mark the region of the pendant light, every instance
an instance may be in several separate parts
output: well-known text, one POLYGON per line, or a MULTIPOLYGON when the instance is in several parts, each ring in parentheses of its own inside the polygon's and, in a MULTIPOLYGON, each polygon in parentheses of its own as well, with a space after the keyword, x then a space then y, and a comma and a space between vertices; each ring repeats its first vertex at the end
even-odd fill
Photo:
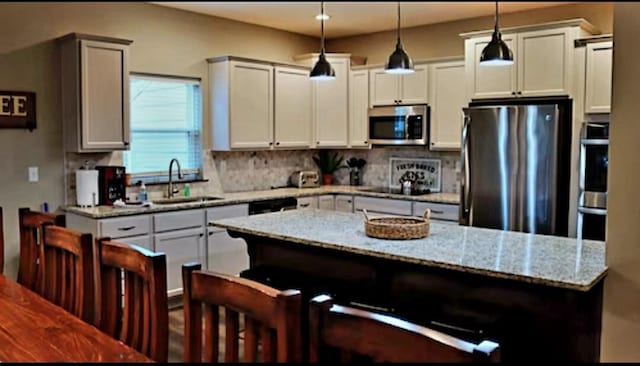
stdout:
POLYGON ((400 3, 398 0, 397 9, 397 41, 396 48, 390 56, 385 66, 385 72, 395 74, 405 74, 414 72, 413 62, 410 57, 405 51, 401 42, 400 31, 400 3))
MULTIPOLYGON (((313 68, 310 73, 310 79, 317 80, 331 80, 335 79, 335 71, 327 60, 325 56, 324 35, 324 18, 321 18, 321 52, 318 60, 313 68)), ((325 3, 321 2, 321 14, 324 14, 324 4, 325 3)))
POLYGON ((480 61, 480 65, 494 66, 511 65, 513 64, 513 56, 512 52, 504 41, 502 40, 498 25, 498 3, 496 0, 495 5, 495 21, 494 30, 491 41, 486 45, 481 54, 480 61))

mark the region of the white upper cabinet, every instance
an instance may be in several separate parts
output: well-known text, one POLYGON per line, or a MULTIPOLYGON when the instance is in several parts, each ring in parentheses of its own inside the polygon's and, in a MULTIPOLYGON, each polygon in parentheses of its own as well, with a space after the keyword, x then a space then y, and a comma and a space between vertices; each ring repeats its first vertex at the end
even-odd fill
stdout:
MULTIPOLYGON (((472 38, 465 40, 465 54, 467 79, 466 83, 469 90, 468 93, 472 98, 497 98, 510 97, 514 96, 517 88, 517 68, 512 66, 483 66, 479 64, 482 51, 491 40, 491 36, 472 38)), ((516 58, 516 36, 513 34, 503 34, 502 39, 514 53, 514 62, 516 58)))
POLYGON ((570 73, 573 57, 573 39, 569 28, 554 29, 525 32, 518 34, 517 50, 518 58, 517 66, 518 74, 518 90, 516 91, 519 96, 545 96, 570 95, 570 73))
MULTIPOLYGON (((349 73, 351 58, 349 54, 331 54, 327 53, 326 58, 335 71, 335 80, 309 80, 312 84, 312 111, 314 130, 314 148, 325 148, 348 147, 349 113, 349 73)), ((318 59, 319 54, 306 54, 294 57, 295 61, 305 66, 312 68, 318 59)))
POLYGON ((212 136, 212 149, 217 150, 227 150, 235 148, 269 148, 273 143, 273 66, 266 64, 230 60, 209 63, 211 90, 212 136))
POLYGON ((582 19, 576 19, 532 26, 504 29, 502 37, 513 53, 514 63, 509 66, 484 66, 479 63, 481 52, 491 38, 491 32, 474 32, 461 35, 468 38, 465 41, 465 57, 468 95, 471 99, 550 96, 572 96, 573 91, 571 87, 574 40, 590 34, 595 28, 582 19))
POLYGON ((62 113, 63 114, 65 147, 66 151, 77 152, 104 152, 129 149, 130 134, 129 115, 129 71, 128 60, 129 46, 133 41, 72 33, 60 39, 61 55, 62 113))
POLYGON ((612 48, 613 46, 611 41, 606 42, 588 43, 586 46, 586 64, 585 97, 585 113, 610 113, 612 76, 612 48))
POLYGON ((465 81, 465 64, 463 59, 459 61, 439 62, 431 64, 429 73, 430 77, 430 106, 431 110, 430 129, 430 150, 460 150, 461 142, 462 116, 462 108, 466 106, 467 101, 465 89, 461 87, 465 81))
POLYGON ((349 57, 332 57, 327 54, 327 59, 335 70, 336 77, 335 80, 312 80, 313 86, 313 111, 315 130, 316 148, 346 147, 348 143, 348 84, 350 61, 349 57))
POLYGON ((384 68, 377 68, 369 70, 369 90, 370 106, 376 106, 402 104, 426 104, 428 97, 428 65, 414 65, 415 72, 410 74, 404 74, 402 75, 385 73, 384 68))
POLYGON ((368 84, 369 70, 350 71, 349 90, 349 143, 350 147, 369 147, 368 138, 368 125, 369 91, 368 84))
POLYGON ((274 67, 275 77, 275 148, 290 148, 294 147, 303 148, 309 148, 312 144, 312 85, 309 79, 309 71, 305 69, 278 66, 274 67))

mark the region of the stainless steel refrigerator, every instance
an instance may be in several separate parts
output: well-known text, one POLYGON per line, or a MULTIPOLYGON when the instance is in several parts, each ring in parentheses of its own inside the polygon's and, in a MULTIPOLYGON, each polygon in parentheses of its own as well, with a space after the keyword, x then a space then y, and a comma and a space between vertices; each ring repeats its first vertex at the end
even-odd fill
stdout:
POLYGON ((551 100, 512 100, 469 103, 469 108, 464 108, 464 124, 462 133, 461 166, 461 185, 460 224, 465 225, 531 233, 567 236, 569 197, 571 126, 571 99, 551 100))

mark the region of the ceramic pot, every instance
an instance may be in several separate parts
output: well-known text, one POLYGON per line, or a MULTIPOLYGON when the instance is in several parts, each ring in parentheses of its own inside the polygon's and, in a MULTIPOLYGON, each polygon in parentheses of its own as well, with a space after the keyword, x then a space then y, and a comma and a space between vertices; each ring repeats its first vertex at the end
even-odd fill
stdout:
POLYGON ((333 174, 329 173, 324 173, 323 176, 323 184, 326 185, 331 185, 333 180, 333 174))

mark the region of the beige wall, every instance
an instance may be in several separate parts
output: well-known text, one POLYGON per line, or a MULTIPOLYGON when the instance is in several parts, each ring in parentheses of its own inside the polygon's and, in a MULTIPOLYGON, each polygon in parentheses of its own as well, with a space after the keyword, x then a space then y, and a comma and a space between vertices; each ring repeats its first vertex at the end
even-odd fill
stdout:
MULTIPOLYGON (((130 70, 136 71, 201 77, 203 81, 204 101, 208 99, 206 58, 227 54, 271 60, 291 62, 291 56, 317 51, 317 39, 272 29, 222 19, 145 3, 1 3, 0 42, 0 89, 31 91, 36 92, 38 128, 33 132, 15 129, 0 129, 0 204, 5 210, 6 264, 4 272, 14 276, 17 270, 18 240, 17 211, 19 207, 39 208, 41 203, 46 201, 54 209, 63 203, 63 165, 61 108, 58 55, 54 42, 55 38, 71 32, 87 33, 128 39, 132 40, 130 70), (27 183, 27 166, 39 166, 41 180, 37 183, 27 183)), ((205 125, 204 142, 208 142, 208 130, 205 125)), ((208 120, 208 106, 205 102, 205 121, 208 120)))
POLYGON ((613 79, 610 144, 609 190, 607 226, 607 262, 609 272, 605 280, 602 345, 602 361, 640 361, 640 201, 638 193, 638 183, 640 179, 638 144, 640 137, 640 122, 638 118, 638 107, 640 76, 637 69, 640 62, 640 48, 638 48, 638 33, 640 29, 640 3, 616 3, 614 9, 614 36, 613 79))
MULTIPOLYGON (((463 39, 459 37, 460 33, 493 28, 493 16, 482 17, 450 22, 403 29, 401 35, 405 49, 414 60, 442 57, 459 56, 464 55, 464 44, 463 39)), ((578 18, 585 18, 603 33, 611 33, 613 17, 613 3, 595 3, 581 3, 565 5, 521 12, 504 14, 500 16, 500 27, 507 27, 532 24, 560 20, 578 18)), ((374 33, 366 35, 327 40, 326 52, 343 52, 367 57, 367 64, 381 64, 385 62, 395 47, 396 39, 396 30, 374 33)))

